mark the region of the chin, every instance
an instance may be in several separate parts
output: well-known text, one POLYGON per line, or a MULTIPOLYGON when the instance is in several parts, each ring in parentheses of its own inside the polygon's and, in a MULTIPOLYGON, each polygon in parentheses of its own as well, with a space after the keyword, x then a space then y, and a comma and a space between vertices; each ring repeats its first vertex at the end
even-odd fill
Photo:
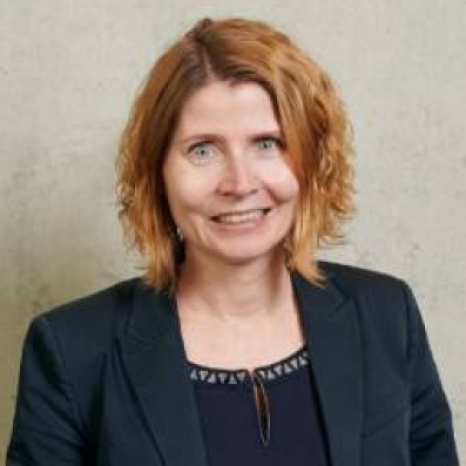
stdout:
POLYGON ((279 255, 283 255, 283 248, 279 245, 274 245, 269 248, 264 248, 264 244, 262 247, 248 248, 231 248, 227 251, 217 251, 216 255, 220 260, 233 265, 245 265, 255 261, 261 261, 265 259, 270 260, 279 255))

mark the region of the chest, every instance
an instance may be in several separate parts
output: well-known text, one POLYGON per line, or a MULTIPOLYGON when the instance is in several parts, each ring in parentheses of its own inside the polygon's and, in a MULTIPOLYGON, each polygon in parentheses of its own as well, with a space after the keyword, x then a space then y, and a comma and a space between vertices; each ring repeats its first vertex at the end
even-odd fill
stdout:
POLYGON ((187 360, 201 365, 229 369, 245 368, 252 369, 259 366, 263 366, 282 359, 302 346, 306 340, 297 312, 290 311, 279 318, 261 321, 255 320, 220 325, 212 320, 198 319, 182 315, 180 317, 180 324, 182 339, 187 360))

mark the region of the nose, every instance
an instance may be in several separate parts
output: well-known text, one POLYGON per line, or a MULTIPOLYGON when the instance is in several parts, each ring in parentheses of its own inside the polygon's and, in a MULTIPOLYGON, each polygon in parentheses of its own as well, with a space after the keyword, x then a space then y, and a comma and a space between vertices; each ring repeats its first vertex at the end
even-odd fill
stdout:
POLYGON ((243 197, 248 195, 257 191, 257 180, 252 162, 243 156, 244 157, 231 157, 227 164, 225 166, 223 175, 218 187, 219 192, 224 195, 243 197))

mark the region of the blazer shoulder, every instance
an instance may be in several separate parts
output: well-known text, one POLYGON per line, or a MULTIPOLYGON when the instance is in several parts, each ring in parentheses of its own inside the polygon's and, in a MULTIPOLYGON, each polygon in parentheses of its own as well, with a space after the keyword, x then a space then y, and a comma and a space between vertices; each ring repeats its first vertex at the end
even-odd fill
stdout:
POLYGON ((331 263, 325 263, 321 266, 328 280, 345 296, 354 303, 365 354, 367 359, 381 351, 386 359, 393 361, 394 367, 406 363, 413 344, 414 313, 418 312, 411 289, 405 281, 392 275, 372 270, 346 265, 331 263))
POLYGON ((340 292, 354 303, 356 309, 361 330, 365 335, 365 341, 372 339, 375 335, 379 335, 380 341, 384 341, 388 351, 392 351, 396 348, 402 348, 405 352, 408 344, 410 330, 412 326, 412 310, 417 309, 411 289, 405 281, 389 274, 347 265, 325 262, 320 265, 327 278, 340 292))
POLYGON ((136 289, 142 282, 140 278, 133 278, 118 283, 89 295, 67 302, 37 316, 35 320, 46 320, 56 336, 65 346, 76 345, 82 347, 86 346, 86 352, 100 352, 107 344, 111 344, 115 337, 123 331, 133 306, 134 293, 136 289))
POLYGON ((352 298, 356 298, 369 294, 376 296, 390 298, 401 295, 404 299, 405 294, 410 288, 404 279, 387 273, 370 269, 362 268, 351 265, 336 263, 325 261, 320 261, 319 266, 324 273, 326 279, 330 281, 345 295, 352 298))

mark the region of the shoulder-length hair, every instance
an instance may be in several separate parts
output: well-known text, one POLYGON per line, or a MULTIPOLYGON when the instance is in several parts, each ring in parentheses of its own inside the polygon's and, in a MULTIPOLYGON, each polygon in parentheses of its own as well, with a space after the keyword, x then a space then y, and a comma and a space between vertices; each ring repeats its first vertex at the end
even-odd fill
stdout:
POLYGON ((317 249, 323 242, 333 243, 343 239, 342 225, 352 215, 353 172, 349 157, 352 152, 351 131, 343 105, 329 77, 317 63, 291 42, 287 36, 262 22, 240 19, 213 20, 203 19, 171 46, 155 63, 136 98, 129 120, 122 136, 117 163, 117 189, 120 219, 127 237, 146 261, 146 281, 157 288, 176 285, 179 267, 177 238, 165 195, 162 174, 164 158, 185 102, 194 92, 215 78, 233 83, 253 82, 260 85, 268 92, 282 130, 289 164, 299 183, 299 197, 296 214, 288 239, 287 265, 292 270, 297 270, 315 284, 320 284, 324 277, 315 260, 317 249))

